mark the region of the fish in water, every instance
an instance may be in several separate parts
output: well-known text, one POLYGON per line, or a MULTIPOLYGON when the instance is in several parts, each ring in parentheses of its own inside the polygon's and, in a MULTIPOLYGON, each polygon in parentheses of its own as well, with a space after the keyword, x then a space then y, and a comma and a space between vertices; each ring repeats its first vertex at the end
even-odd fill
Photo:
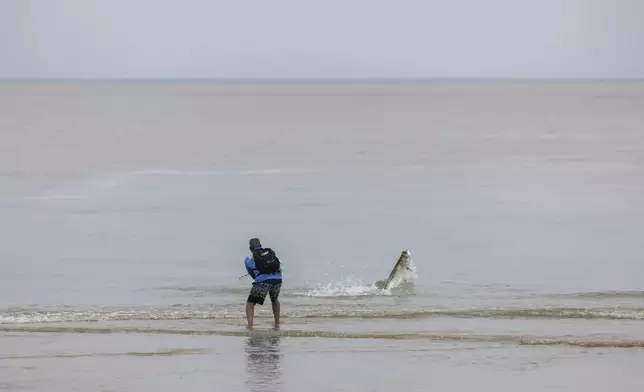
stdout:
POLYGON ((388 290, 392 288, 397 286, 406 280, 407 272, 414 272, 411 266, 411 255, 409 250, 404 250, 401 254, 397 262, 391 272, 389 276, 382 286, 383 289, 388 290))

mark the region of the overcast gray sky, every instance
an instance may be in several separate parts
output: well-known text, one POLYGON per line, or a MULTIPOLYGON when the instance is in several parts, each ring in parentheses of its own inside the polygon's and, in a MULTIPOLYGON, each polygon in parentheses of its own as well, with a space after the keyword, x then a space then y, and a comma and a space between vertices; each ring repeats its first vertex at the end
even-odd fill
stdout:
POLYGON ((272 0, 0 0, 0 78, 351 78, 482 78, 487 77, 644 78, 644 0, 272 0))

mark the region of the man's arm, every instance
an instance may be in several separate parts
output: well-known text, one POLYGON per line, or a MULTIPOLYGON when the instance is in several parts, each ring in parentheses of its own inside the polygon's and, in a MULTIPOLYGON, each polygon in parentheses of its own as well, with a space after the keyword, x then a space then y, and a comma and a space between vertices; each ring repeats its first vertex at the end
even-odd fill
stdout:
POLYGON ((255 277, 253 270, 255 266, 254 267, 254 262, 247 256, 246 255, 245 262, 245 267, 249 275, 254 279, 255 277))

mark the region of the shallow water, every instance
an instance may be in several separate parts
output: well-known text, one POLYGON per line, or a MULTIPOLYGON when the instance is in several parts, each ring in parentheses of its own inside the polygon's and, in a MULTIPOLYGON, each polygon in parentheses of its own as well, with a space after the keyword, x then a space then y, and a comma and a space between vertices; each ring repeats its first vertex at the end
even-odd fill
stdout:
POLYGON ((401 386, 407 390, 517 390, 605 390, 609 385, 635 389, 643 385, 636 373, 644 345, 644 242, 644 84, 457 84, 373 86, 221 86, 205 84, 98 84, 74 85, 0 84, 0 296, 0 387, 9 390, 171 390, 189 385, 194 389, 253 390, 387 390, 401 386), (273 332, 269 303, 257 309, 257 331, 250 336, 244 329, 244 303, 250 284, 242 263, 252 236, 276 250, 284 264, 285 276, 281 297, 284 325, 273 332), (374 283, 387 277, 403 249, 410 249, 416 272, 407 283, 391 290, 379 290, 374 283))

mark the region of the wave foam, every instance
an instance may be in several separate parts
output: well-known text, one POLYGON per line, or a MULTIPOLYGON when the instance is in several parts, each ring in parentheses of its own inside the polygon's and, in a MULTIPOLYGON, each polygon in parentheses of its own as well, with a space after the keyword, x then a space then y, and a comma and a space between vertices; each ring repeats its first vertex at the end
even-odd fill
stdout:
MULTIPOLYGON (((524 319, 567 319, 644 320, 644 309, 604 308, 595 309, 577 308, 524 308, 450 309, 416 309, 394 310, 371 309, 365 306, 335 304, 331 306, 310 305, 283 309, 282 318, 304 319, 311 318, 403 319, 437 317, 507 319, 519 318, 524 319)), ((92 311, 47 311, 21 310, 0 312, 0 324, 40 324, 66 322, 136 321, 191 320, 226 319, 242 319, 246 316, 242 306, 237 305, 229 308, 205 309, 189 309, 174 306, 166 309, 139 309, 92 311)), ((355 287, 349 288, 312 290, 311 292, 301 292, 303 296, 331 297, 350 296, 354 298, 377 290, 378 295, 392 295, 380 290, 368 286, 361 288, 355 287)))
POLYGON ((573 298, 601 299, 613 299, 621 297, 622 298, 631 298, 635 299, 644 298, 644 289, 640 290, 633 290, 611 291, 582 292, 559 294, 548 295, 552 297, 573 298))
POLYGON ((4 313, 0 313, 0 324, 17 324, 71 322, 127 321, 136 320, 154 321, 155 320, 175 320, 239 318, 243 316, 243 312, 239 310, 230 310, 226 309, 218 311, 206 310, 181 310, 159 309, 133 309, 129 310, 103 311, 60 311, 56 312, 52 311, 17 311, 4 313))

